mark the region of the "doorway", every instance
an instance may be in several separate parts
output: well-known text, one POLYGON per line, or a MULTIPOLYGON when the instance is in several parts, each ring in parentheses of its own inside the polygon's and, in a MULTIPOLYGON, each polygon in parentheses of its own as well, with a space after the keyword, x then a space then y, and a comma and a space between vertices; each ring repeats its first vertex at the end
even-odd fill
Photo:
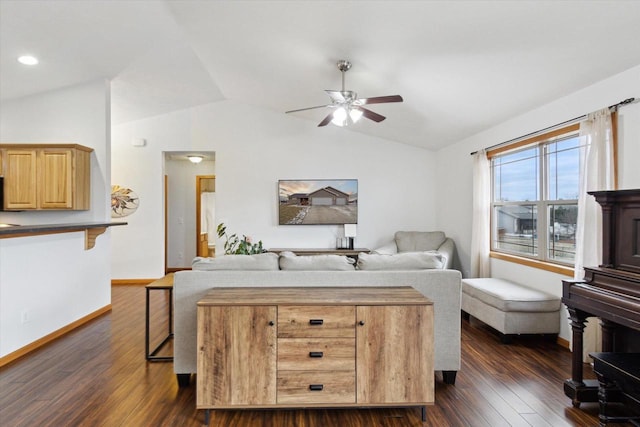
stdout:
MULTIPOLYGON (((210 243, 215 243, 215 232, 213 238, 208 236, 206 242, 200 240, 200 233, 208 228, 201 225, 201 216, 206 212, 202 205, 201 195, 203 192, 208 194, 215 190, 215 152, 164 152, 164 161, 165 189, 164 193, 165 207, 165 269, 167 273, 191 268, 193 259, 200 254, 205 254, 204 249, 206 245, 208 257, 210 243), (187 158, 196 154, 203 159, 198 163, 193 163, 187 158)), ((212 227, 215 222, 215 217, 210 214, 214 209, 206 209, 212 227)), ((210 249, 215 250, 215 246, 210 249)))

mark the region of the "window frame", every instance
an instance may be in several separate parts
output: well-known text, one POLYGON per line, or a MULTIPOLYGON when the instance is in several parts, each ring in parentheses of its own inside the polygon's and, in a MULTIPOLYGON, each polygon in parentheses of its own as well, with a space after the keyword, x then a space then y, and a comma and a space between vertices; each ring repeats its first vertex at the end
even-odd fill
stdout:
MULTIPOLYGON (((506 145, 487 151, 487 159, 493 163, 493 158, 503 154, 535 147, 537 149, 538 169, 539 178, 536 183, 538 195, 537 200, 533 201, 503 202, 494 202, 494 195, 495 187, 494 182, 493 167, 491 168, 490 235, 490 257, 538 268, 573 277, 574 264, 559 261, 555 259, 549 259, 548 235, 549 207, 554 205, 577 204, 577 199, 565 200, 548 200, 548 165, 546 145, 564 139, 579 136, 579 122, 566 126, 506 145), (535 205, 537 210, 537 244, 538 254, 529 256, 525 254, 496 248, 494 244, 495 207, 507 205, 535 205), (544 230, 543 234, 538 230, 544 230)), ((614 137, 614 154, 615 152, 615 135, 614 137)))

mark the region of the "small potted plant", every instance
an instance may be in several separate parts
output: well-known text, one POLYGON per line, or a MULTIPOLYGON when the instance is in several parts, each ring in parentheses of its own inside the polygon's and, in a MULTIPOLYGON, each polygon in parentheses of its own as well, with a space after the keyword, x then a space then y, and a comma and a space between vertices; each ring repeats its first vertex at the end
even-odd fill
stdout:
POLYGON ((263 244, 261 240, 256 243, 252 243, 252 238, 245 235, 244 234, 241 240, 235 233, 227 236, 226 226, 221 222, 217 227, 217 234, 219 239, 225 239, 224 250, 225 255, 249 255, 267 252, 263 247, 263 244))

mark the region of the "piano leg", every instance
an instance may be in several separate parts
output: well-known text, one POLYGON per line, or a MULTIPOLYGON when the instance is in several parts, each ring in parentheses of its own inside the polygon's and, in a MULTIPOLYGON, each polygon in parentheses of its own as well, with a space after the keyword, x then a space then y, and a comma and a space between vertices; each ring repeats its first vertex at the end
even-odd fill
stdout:
POLYGON ((615 344, 616 342, 616 332, 619 326, 619 325, 615 323, 605 319, 600 318, 600 322, 602 334, 602 352, 611 352, 618 351, 615 344))
POLYGON ((582 358, 583 348, 583 334, 588 313, 572 308, 568 308, 569 316, 571 323, 573 341, 572 356, 572 378, 565 381, 564 386, 565 395, 571 398, 573 406, 578 408, 582 402, 598 402, 598 382, 594 380, 583 381, 583 362, 582 358))

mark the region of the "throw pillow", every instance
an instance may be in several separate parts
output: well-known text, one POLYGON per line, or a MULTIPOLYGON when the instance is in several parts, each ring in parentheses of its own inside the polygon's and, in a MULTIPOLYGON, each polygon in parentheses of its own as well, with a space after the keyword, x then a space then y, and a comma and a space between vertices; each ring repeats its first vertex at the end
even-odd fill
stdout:
POLYGON ((399 252, 404 252, 427 251, 437 250, 446 239, 444 232, 437 231, 433 232, 400 231, 395 233, 395 241, 399 252))
POLYGON ((370 252, 370 253, 379 254, 394 254, 398 252, 397 247, 395 242, 391 242, 370 252))
POLYGON ((313 255, 297 256, 291 252, 281 252, 279 261, 280 269, 285 270, 312 271, 322 270, 341 271, 345 271, 354 270, 354 266, 355 260, 346 256, 336 255, 313 255))
POLYGON ((263 253, 252 255, 226 255, 214 258, 208 258, 196 257, 192 263, 192 270, 199 270, 203 271, 212 270, 278 270, 278 255, 274 253, 263 253))
POLYGON ((357 268, 361 270, 410 270, 433 269, 442 269, 444 265, 444 261, 442 255, 432 252, 407 252, 390 255, 382 254, 372 254, 360 253, 358 257, 357 268))

